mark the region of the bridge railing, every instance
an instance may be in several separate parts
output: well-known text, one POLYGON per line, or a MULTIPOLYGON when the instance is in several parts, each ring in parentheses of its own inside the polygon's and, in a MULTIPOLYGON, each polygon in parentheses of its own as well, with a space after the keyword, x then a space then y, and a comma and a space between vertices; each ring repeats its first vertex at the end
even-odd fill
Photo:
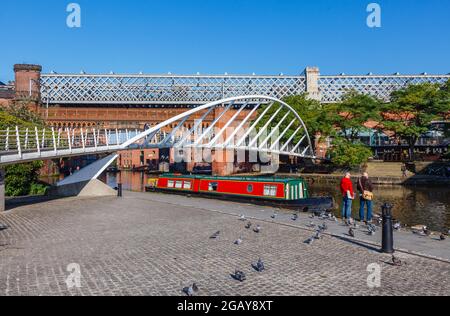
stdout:
POLYGON ((93 149, 100 148, 117 147, 130 139, 140 133, 140 131, 117 130, 97 129, 93 128, 87 129, 70 129, 40 128, 36 127, 32 128, 23 128, 15 127, 4 130, 0 130, 0 155, 17 155, 20 157, 28 153, 35 153, 38 155, 43 152, 69 150, 68 151, 93 149))

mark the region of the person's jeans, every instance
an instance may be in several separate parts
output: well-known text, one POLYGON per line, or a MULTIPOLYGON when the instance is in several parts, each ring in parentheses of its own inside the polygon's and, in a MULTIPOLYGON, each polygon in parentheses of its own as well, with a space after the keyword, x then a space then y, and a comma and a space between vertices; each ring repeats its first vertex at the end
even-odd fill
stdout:
POLYGON ((367 220, 369 223, 372 219, 373 208, 372 207, 373 204, 372 201, 368 200, 366 200, 361 197, 360 202, 360 210, 359 212, 361 221, 364 221, 365 217, 365 207, 367 204, 367 220))
POLYGON ((352 215, 352 201, 354 200, 347 198, 349 197, 345 197, 343 198, 342 213, 342 218, 345 219, 350 219, 352 215))

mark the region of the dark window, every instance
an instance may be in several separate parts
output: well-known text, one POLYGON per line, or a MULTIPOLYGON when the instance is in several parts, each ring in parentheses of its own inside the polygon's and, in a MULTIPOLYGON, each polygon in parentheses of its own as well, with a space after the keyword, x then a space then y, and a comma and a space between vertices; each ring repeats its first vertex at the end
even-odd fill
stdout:
POLYGON ((210 183, 209 184, 208 190, 211 191, 217 191, 218 189, 218 183, 214 182, 210 183))

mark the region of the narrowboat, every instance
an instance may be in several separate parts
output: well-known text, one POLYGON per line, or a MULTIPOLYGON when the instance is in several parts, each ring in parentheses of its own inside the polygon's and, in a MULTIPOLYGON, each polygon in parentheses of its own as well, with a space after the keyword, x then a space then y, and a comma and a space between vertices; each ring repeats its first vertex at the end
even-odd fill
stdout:
POLYGON ((146 190, 189 195, 201 195, 207 197, 248 202, 256 204, 271 205, 279 207, 290 208, 303 211, 310 211, 314 212, 323 211, 331 211, 334 207, 334 202, 332 197, 310 197, 308 190, 308 186, 304 179, 291 179, 232 177, 218 177, 210 176, 165 174, 156 179, 150 179, 146 190))

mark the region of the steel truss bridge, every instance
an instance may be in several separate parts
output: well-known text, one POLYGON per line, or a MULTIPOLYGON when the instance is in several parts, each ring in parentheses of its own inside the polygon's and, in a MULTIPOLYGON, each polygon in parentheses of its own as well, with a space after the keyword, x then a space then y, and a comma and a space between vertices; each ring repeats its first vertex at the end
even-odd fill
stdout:
POLYGON ((187 111, 145 131, 85 129, 44 129, 36 128, 21 129, 16 127, 0 131, 0 166, 37 160, 54 159, 66 157, 117 152, 128 148, 134 144, 139 144, 148 148, 173 148, 181 150, 191 149, 232 150, 239 150, 306 158, 315 158, 311 140, 304 123, 299 115, 287 104, 271 96, 250 95, 248 96, 232 97, 208 103, 187 111), (220 113, 212 123, 207 127, 202 124, 209 114, 216 110, 220 113), (184 123, 192 117, 202 115, 189 130, 184 123))
POLYGON ((350 90, 354 90, 374 96, 388 102, 391 93, 408 85, 427 82, 441 84, 450 79, 450 75, 378 75, 352 76, 346 75, 330 76, 312 75, 306 69, 304 75, 296 76, 259 76, 255 75, 245 76, 224 75, 220 76, 184 75, 137 75, 43 74, 40 81, 41 98, 43 103, 77 105, 85 104, 106 105, 118 105, 122 104, 131 105, 199 105, 221 99, 245 95, 264 95, 279 99, 289 96, 310 93, 323 103, 333 103, 341 100, 342 96, 350 90))

